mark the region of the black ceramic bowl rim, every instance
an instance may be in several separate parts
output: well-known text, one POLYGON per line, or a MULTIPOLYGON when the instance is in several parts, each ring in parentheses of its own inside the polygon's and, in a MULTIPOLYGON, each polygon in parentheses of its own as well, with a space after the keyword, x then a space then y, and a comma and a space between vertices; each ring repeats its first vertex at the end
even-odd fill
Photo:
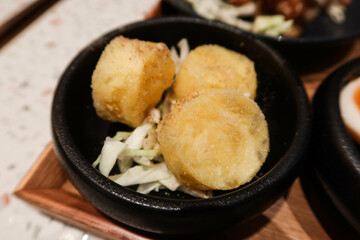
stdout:
MULTIPOLYGON (((294 46, 306 45, 310 46, 311 45, 330 44, 336 43, 341 41, 350 40, 355 38, 360 37, 360 31, 354 32, 344 35, 333 37, 323 37, 325 36, 319 37, 320 36, 314 37, 301 37, 294 38, 278 36, 280 37, 273 37, 265 35, 260 34, 256 34, 242 30, 240 30, 249 34, 266 41, 270 43, 285 43, 290 44, 294 46)), ((164 0, 182 12, 189 16, 199 18, 203 18, 196 13, 196 12, 189 8, 184 5, 183 1, 175 0, 164 0)))
POLYGON ((233 206, 251 199, 255 199, 266 193, 270 187, 289 180, 289 177, 299 170, 298 168, 301 160, 298 154, 306 151, 308 145, 310 134, 310 110, 307 97, 305 93, 300 80, 292 69, 284 59, 276 52, 267 45, 259 40, 245 34, 240 30, 230 26, 217 22, 213 22, 201 19, 182 17, 168 17, 148 20, 134 23, 115 30, 106 34, 103 38, 110 36, 114 37, 120 34, 119 32, 140 27, 146 27, 155 24, 178 22, 210 25, 215 28, 219 28, 234 32, 245 38, 249 38, 266 51, 273 55, 275 59, 287 69, 287 75, 294 80, 294 85, 296 96, 296 105, 298 109, 298 115, 295 135, 287 152, 272 169, 259 179, 248 185, 235 191, 207 199, 167 199, 138 193, 130 189, 121 186, 104 177, 94 168, 90 164, 76 147, 66 124, 65 109, 56 107, 57 105, 61 105, 61 94, 64 94, 69 83, 67 76, 73 71, 71 66, 83 61, 86 56, 91 50, 91 46, 95 46, 102 38, 97 39, 91 45, 80 52, 70 64, 61 78, 53 101, 52 116, 53 137, 60 145, 64 154, 71 157, 70 163, 78 173, 79 177, 86 179, 96 189, 108 196, 125 201, 132 205, 140 206, 144 208, 172 211, 178 211, 182 209, 190 210, 199 207, 198 202, 205 209, 213 207, 222 206, 225 200, 228 206, 233 206), (252 190, 254 187, 262 190, 254 192, 252 190), (146 203, 151 199, 151 204, 146 203))
POLYGON ((355 213, 359 214, 359 206, 356 211, 353 206, 358 206, 359 198, 355 197, 347 198, 343 191, 350 195, 360 186, 360 153, 354 141, 348 133, 341 116, 340 110, 339 99, 341 90, 350 77, 360 77, 360 58, 356 58, 348 62, 332 73, 321 85, 314 97, 314 119, 315 127, 321 128, 321 130, 316 129, 314 132, 317 143, 313 144, 317 147, 313 150, 318 153, 315 169, 321 183, 328 194, 338 208, 354 227, 360 232, 360 216, 354 217, 355 213), (332 149, 331 154, 336 154, 337 157, 329 158, 323 151, 324 148, 329 148, 329 145, 332 149), (341 179, 341 186, 334 185, 335 179, 341 179), (347 184, 351 183, 348 188, 344 188, 343 183, 347 184), (326 121, 325 125, 322 121, 326 121), (322 111, 316 111, 317 109, 322 111))
POLYGON ((355 159, 360 160, 360 153, 355 145, 355 143, 348 133, 342 119, 340 112, 339 99, 341 90, 345 84, 345 83, 349 81, 349 77, 356 73, 360 78, 360 58, 356 58, 347 63, 341 67, 329 76, 325 81, 327 81, 329 85, 328 88, 328 92, 334 94, 328 98, 328 106, 332 106, 332 110, 327 112, 327 118, 332 122, 333 126, 331 133, 331 139, 341 139, 343 144, 339 145, 343 154, 349 162, 349 163, 358 174, 360 178, 360 162, 355 159))

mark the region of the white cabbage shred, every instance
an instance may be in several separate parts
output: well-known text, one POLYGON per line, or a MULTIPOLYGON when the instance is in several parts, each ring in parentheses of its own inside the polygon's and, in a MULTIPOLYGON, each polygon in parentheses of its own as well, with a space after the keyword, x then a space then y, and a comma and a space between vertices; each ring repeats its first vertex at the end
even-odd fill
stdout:
POLYGON ((340 3, 336 2, 332 2, 327 6, 326 11, 328 15, 331 19, 334 22, 338 24, 344 23, 346 19, 345 10, 346 12, 346 7, 340 3))
POLYGON ((97 159, 93 164, 94 167, 99 166, 99 171, 105 176, 117 183, 123 186, 139 185, 138 190, 143 193, 147 193, 153 190, 158 190, 161 185, 167 187, 174 192, 180 185, 167 167, 163 159, 157 157, 161 154, 159 145, 156 139, 155 124, 159 123, 160 119, 160 111, 157 109, 153 109, 143 124, 136 128, 131 132, 117 132, 114 137, 106 137, 101 153, 97 159), (115 166, 117 161, 120 174, 113 175, 109 175, 111 171, 115 166))
POLYGON ((128 186, 141 184, 154 182, 165 179, 170 178, 171 173, 170 172, 167 167, 165 163, 164 162, 162 163, 154 164, 150 166, 137 165, 131 168, 127 171, 122 174, 119 174, 117 178, 114 179, 115 182, 123 186, 128 186))
POLYGON ((180 40, 177 45, 179 49, 179 54, 177 51, 175 47, 173 46, 170 48, 171 56, 172 59, 176 65, 176 73, 177 73, 182 63, 185 58, 189 53, 190 52, 190 48, 188 42, 186 38, 184 38, 180 40))
POLYGON ((117 156, 125 149, 126 145, 126 144, 109 137, 108 136, 105 140, 104 145, 102 149, 101 154, 99 165, 99 171, 105 176, 109 176, 109 174, 116 162, 117 156))
POLYGON ((226 23, 237 27, 243 30, 247 31, 251 31, 252 23, 249 21, 242 20, 240 17, 247 16, 251 16, 255 14, 256 8, 256 4, 253 2, 249 2, 240 6, 236 6, 225 2, 221 0, 211 0, 213 1, 205 0, 186 0, 191 3, 195 11, 201 16, 207 19, 212 20, 219 20, 226 23))
POLYGON ((286 32, 291 29, 291 28, 293 24, 293 20, 286 20, 284 15, 262 15, 256 17, 254 23, 252 27, 252 31, 255 33, 260 33, 266 35, 275 37, 280 35, 282 33, 286 32))

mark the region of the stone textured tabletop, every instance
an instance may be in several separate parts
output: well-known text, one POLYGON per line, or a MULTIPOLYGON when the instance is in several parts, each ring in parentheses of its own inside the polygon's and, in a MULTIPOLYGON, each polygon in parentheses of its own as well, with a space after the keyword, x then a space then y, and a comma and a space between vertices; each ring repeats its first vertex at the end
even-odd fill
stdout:
MULTIPOLYGON (((89 240, 98 238, 44 215, 31 206, 16 198, 12 194, 16 186, 32 165, 47 144, 51 141, 50 126, 50 110, 52 98, 60 75, 67 65, 80 50, 97 37, 110 30, 128 23, 144 19, 145 14, 149 12, 159 0, 104 0, 62 0, 55 4, 13 39, 0 49, 0 123, 1 127, 0 142, 0 154, 1 158, 0 179, 0 239, 12 240, 17 239, 26 239, 47 240, 51 239, 72 240, 89 240)), ((2 0, 0 4, 0 24, 17 11, 14 4, 23 6, 33 1, 27 0, 2 0)))

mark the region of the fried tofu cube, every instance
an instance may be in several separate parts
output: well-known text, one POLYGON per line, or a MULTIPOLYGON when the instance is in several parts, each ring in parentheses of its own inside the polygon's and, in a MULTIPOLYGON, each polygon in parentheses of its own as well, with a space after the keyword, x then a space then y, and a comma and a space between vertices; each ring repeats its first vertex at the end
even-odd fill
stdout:
POLYGON ((257 83, 257 79, 254 64, 249 58, 244 55, 218 45, 201 45, 190 52, 184 60, 177 74, 173 89, 175 98, 179 98, 197 90, 214 88, 223 89, 235 89, 254 99, 256 95, 257 83))
POLYGON ((227 190, 236 188, 252 180, 266 159, 269 151, 269 136, 267 123, 264 115, 255 101, 245 96, 237 90, 221 89, 211 89, 193 93, 178 99, 173 109, 160 123, 157 129, 158 139, 165 162, 174 175, 186 186, 203 190, 227 190))
POLYGON ((105 48, 97 64, 92 76, 92 81, 91 85, 92 89, 93 104, 99 117, 110 121, 123 123, 133 127, 139 126, 143 121, 149 112, 161 99, 163 92, 171 86, 174 78, 176 67, 172 59, 168 47, 163 43, 148 42, 135 39, 130 39, 120 36, 113 39, 105 48))

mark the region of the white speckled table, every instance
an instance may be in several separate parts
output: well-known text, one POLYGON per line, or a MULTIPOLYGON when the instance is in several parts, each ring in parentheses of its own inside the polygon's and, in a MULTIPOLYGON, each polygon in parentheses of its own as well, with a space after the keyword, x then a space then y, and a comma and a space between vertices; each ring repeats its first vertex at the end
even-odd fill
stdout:
POLYGON ((0 25, 6 22, 7 21, 12 17, 20 12, 31 4, 37 1, 35 0, 3 0, 1 1, 0 2, 0 25))
MULTIPOLYGON (((17 239, 29 239, 44 240, 53 239, 72 240, 99 239, 94 236, 69 226, 42 214, 32 207, 14 197, 12 193, 16 186, 51 139, 50 132, 50 108, 53 95, 59 76, 76 53, 94 39, 104 33, 121 25, 143 19, 146 14, 159 0, 109 0, 105 1, 95 0, 62 0, 50 8, 7 44, 0 48, 0 123, 1 127, 0 144, 1 167, 0 172, 0 239, 12 240, 17 239)), ((35 0, 1 0, 0 5, 0 25, 23 7, 35 0)))

